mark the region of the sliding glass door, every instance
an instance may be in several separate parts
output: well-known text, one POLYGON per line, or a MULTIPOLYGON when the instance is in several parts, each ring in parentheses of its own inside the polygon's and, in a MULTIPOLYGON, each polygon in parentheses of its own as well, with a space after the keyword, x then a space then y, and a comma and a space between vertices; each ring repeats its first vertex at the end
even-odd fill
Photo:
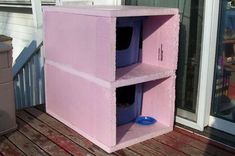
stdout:
POLYGON ((235 1, 233 0, 227 1, 229 0, 222 0, 220 6, 221 6, 220 11, 219 20, 218 35, 216 55, 215 70, 213 87, 213 91, 211 111, 210 122, 210 126, 230 133, 235 134, 235 1))

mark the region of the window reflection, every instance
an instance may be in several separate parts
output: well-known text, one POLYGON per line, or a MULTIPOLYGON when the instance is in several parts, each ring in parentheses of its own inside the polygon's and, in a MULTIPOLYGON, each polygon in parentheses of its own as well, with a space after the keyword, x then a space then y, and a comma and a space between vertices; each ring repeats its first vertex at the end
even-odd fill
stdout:
POLYGON ((219 29, 218 42, 215 73, 214 87, 214 91, 212 109, 212 115, 231 121, 235 121, 235 0, 226 1, 228 0, 222 0, 221 11, 219 23, 219 29))

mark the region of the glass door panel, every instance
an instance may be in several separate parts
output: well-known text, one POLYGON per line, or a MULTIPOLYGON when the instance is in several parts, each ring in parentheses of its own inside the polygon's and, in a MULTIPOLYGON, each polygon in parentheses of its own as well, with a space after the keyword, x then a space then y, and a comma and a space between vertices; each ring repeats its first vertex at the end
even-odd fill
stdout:
POLYGON ((211 110, 211 115, 215 117, 235 123, 235 1, 223 0, 221 4, 220 16, 219 23, 218 34, 217 49, 216 60, 214 80, 213 93, 212 105, 211 110))

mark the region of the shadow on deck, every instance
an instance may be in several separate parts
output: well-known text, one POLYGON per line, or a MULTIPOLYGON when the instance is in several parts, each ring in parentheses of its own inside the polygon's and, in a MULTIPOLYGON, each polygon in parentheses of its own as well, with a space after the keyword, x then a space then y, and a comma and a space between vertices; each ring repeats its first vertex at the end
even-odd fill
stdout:
POLYGON ((44 106, 37 106, 39 107, 28 108, 17 112, 17 118, 18 130, 11 133, 0 137, 0 155, 12 156, 19 155, 53 155, 57 156, 72 155, 77 155, 81 156, 88 155, 99 155, 103 156, 107 155, 130 156, 137 156, 141 155, 145 156, 162 155, 174 156, 179 155, 193 155, 197 156, 202 155, 207 155, 230 156, 235 155, 235 150, 201 136, 175 126, 174 131, 169 133, 143 142, 118 151, 111 154, 107 153, 68 127, 62 123, 45 113, 44 106))

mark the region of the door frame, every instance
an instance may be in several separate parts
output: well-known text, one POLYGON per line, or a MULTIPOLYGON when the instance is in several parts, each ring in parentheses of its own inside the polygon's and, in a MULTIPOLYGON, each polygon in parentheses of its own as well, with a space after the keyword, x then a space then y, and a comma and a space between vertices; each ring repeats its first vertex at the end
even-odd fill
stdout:
POLYGON ((215 56, 216 52, 217 30, 218 24, 219 6, 220 2, 217 0, 205 0, 204 5, 203 29, 202 36, 201 52, 200 63, 199 76, 198 87, 197 102, 196 121, 197 122, 186 119, 179 116, 176 116, 176 122, 198 130, 203 131, 205 126, 209 125, 210 113, 211 103, 214 72, 215 56))
MULTIPOLYGON (((235 123, 231 122, 221 118, 210 115, 209 116, 208 126, 212 127, 219 130, 224 131, 231 134, 235 135, 235 129, 230 127, 235 127, 235 123)), ((210 101, 210 102, 212 106, 212 102, 214 101, 210 101)), ((216 54, 216 49, 214 50, 215 52, 216 54)), ((211 81, 213 82, 213 78, 211 81)), ((217 28, 219 27, 217 26, 216 26, 217 28)), ((211 94, 212 96, 212 93, 211 94)))

